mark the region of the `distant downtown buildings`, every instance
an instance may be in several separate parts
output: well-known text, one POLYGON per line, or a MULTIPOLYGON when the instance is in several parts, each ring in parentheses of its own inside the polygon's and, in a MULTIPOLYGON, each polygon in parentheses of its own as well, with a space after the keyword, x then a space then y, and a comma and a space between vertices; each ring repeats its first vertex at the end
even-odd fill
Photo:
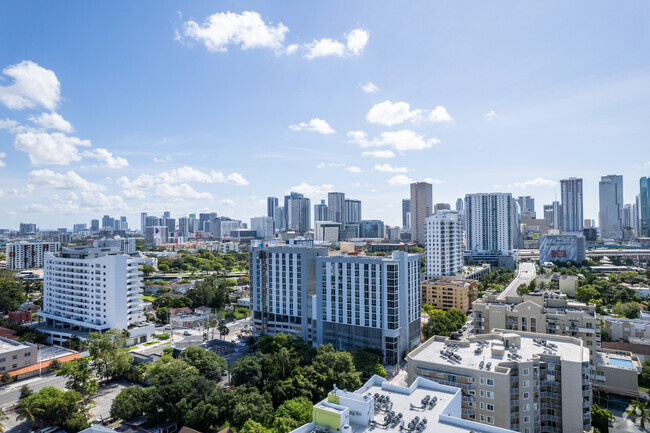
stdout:
POLYGON ((420 245, 425 245, 426 241, 425 230, 425 219, 433 214, 433 193, 431 184, 424 182, 410 183, 410 211, 411 221, 410 225, 411 229, 411 240, 416 242, 420 245))

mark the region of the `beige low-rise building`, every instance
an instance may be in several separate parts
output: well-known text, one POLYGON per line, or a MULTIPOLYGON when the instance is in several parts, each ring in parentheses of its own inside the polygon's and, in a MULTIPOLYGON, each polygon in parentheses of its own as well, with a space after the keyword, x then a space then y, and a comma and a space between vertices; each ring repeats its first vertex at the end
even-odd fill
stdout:
POLYGON ((596 364, 596 353, 601 341, 600 328, 600 319, 596 316, 595 305, 570 301, 562 298, 558 293, 546 292, 537 292, 521 296, 509 296, 502 300, 497 300, 496 295, 488 295, 474 302, 471 329, 476 334, 486 334, 496 327, 512 331, 521 331, 553 335, 563 335, 580 338, 590 351, 592 364, 596 364))
POLYGON ((604 330, 612 341, 630 341, 631 338, 644 339, 650 339, 650 312, 642 311, 638 319, 631 319, 607 316, 603 316, 603 320, 604 330))
POLYGON ((604 392, 609 393, 637 398, 639 397, 638 381, 638 375, 642 369, 641 363, 638 357, 627 351, 600 349, 597 355, 596 374, 593 384, 594 388, 604 392))
POLYGON ((447 310, 454 308, 466 313, 472 308, 472 304, 478 295, 477 281, 473 280, 442 278, 431 278, 421 283, 421 303, 430 305, 438 309, 447 310))
POLYGON ((0 375, 29 366, 37 362, 37 346, 30 343, 16 341, 0 337, 0 375))
POLYGON ((575 297, 575 294, 578 287, 578 276, 562 275, 558 273, 551 273, 547 274, 536 275, 535 282, 539 288, 540 283, 544 283, 552 290, 557 290, 571 297, 575 297))
POLYGON ((546 432, 555 433, 580 433, 591 430, 591 372, 589 351, 580 339, 573 337, 496 329, 491 333, 469 337, 459 341, 439 336, 432 338, 407 355, 408 367, 408 380, 410 384, 418 377, 424 377, 444 385, 454 386, 462 390, 462 414, 464 418, 518 431, 522 433, 546 432))

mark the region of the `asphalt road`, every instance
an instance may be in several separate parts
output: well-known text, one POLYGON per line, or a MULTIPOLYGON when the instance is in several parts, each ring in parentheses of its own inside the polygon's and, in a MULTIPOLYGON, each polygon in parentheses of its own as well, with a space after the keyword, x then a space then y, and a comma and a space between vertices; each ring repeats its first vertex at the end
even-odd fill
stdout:
POLYGON ((526 262, 520 263, 518 273, 514 280, 497 296, 497 300, 503 300, 507 296, 515 296, 518 294, 516 292, 518 287, 522 284, 529 284, 536 276, 536 268, 534 263, 526 262))
POLYGON ((5 387, 0 389, 0 407, 4 407, 12 404, 18 402, 20 393, 20 388, 24 385, 28 385, 32 390, 36 392, 48 386, 53 386, 59 389, 65 389, 66 378, 55 376, 52 373, 41 376, 43 377, 35 377, 12 383, 5 387))

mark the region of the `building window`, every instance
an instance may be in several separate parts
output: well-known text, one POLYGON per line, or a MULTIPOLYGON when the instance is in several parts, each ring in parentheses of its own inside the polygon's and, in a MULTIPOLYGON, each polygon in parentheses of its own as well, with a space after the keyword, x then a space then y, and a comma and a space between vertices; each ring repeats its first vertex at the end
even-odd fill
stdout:
POLYGON ((523 387, 529 387, 530 385, 530 381, 528 380, 524 380, 523 383, 523 387))
POLYGON ((530 417, 528 416, 524 416, 523 418, 523 422, 525 423, 529 423, 530 421, 530 417))
POLYGON ((487 404, 487 411, 494 412, 494 405, 492 404, 487 404))
POLYGON ((484 410, 485 408, 485 404, 484 402, 480 402, 479 406, 481 410, 484 410))
POLYGON ((494 424, 494 418, 491 416, 487 416, 487 423, 490 424, 494 424))
POLYGON ((481 422, 485 422, 485 417, 482 413, 480 416, 480 420, 481 422))
POLYGON ((524 368, 523 371, 523 376, 528 376, 529 374, 529 370, 528 368, 524 368))
POLYGON ((530 411, 530 404, 527 403, 523 405, 523 411, 530 411))
POLYGON ((489 386, 494 386, 494 380, 489 378, 487 379, 486 380, 486 385, 489 386))
POLYGON ((494 393, 491 391, 486 391, 486 398, 490 399, 494 399, 494 393))
POLYGON ((479 378, 479 382, 482 386, 484 383, 484 378, 482 377, 479 378))
POLYGON ((523 395, 523 399, 529 399, 530 397, 530 396, 529 392, 524 392, 523 395))

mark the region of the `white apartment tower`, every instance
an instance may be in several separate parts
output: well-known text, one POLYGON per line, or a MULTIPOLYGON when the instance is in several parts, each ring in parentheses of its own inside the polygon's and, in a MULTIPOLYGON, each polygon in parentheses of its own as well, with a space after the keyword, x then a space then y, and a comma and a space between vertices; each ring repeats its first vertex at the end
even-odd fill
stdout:
POLYGON ((58 254, 45 253, 43 309, 38 313, 43 321, 38 330, 48 335, 51 344, 60 344, 75 334, 82 340, 91 332, 103 332, 110 329, 124 329, 130 332, 129 343, 133 344, 145 341, 153 331, 153 326, 137 326, 145 321, 142 302, 142 273, 140 269, 143 260, 119 253, 118 248, 99 248, 77 247, 64 249, 58 254))
POLYGON ((462 241, 463 233, 463 225, 461 213, 457 211, 441 211, 425 219, 425 228, 426 242, 425 246, 426 274, 429 276, 449 276, 458 273, 463 267, 463 245, 462 241))
POLYGON ((317 258, 317 291, 314 315, 317 325, 316 344, 331 344, 339 350, 346 350, 362 347, 381 350, 384 356, 384 362, 390 365, 398 364, 402 353, 409 348, 420 344, 420 288, 419 255, 396 251, 389 257, 335 256, 317 258))
POLYGON ((251 224, 250 229, 256 231, 257 239, 269 240, 274 237, 275 227, 274 219, 271 217, 263 216, 251 218, 251 224))
POLYGON ((561 180, 561 193, 562 197, 561 210, 561 231, 570 233, 583 231, 583 180, 579 178, 570 178, 561 180))
POLYGON ((410 217, 411 239, 421 245, 425 245, 425 219, 433 214, 433 192, 431 183, 421 182, 410 184, 410 217))
POLYGON ((38 268, 42 268, 44 261, 44 253, 49 252, 56 252, 60 250, 60 242, 34 242, 22 241, 11 243, 6 245, 6 253, 7 269, 14 270, 22 270, 38 268))

